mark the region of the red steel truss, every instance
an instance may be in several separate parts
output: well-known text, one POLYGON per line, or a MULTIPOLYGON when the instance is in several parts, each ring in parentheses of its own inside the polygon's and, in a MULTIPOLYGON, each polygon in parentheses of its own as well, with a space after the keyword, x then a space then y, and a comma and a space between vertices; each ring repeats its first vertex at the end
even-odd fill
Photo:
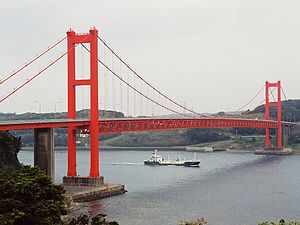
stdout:
MULTIPOLYGON (((145 118, 141 119, 107 119, 98 121, 99 126, 99 130, 98 134, 103 134, 129 132, 135 132, 155 130, 171 130, 178 129, 201 128, 269 128, 274 128, 278 129, 279 126, 278 121, 255 120, 232 118, 198 118, 166 119, 145 118)), ((36 120, 34 121, 18 121, 0 122, 0 130, 17 130, 41 128, 46 128, 71 127, 75 128, 77 133, 90 133, 90 121, 86 120, 36 120)), ((282 122, 282 125, 288 126, 292 126, 294 123, 282 122)))
MULTIPOLYGON (((282 129, 281 122, 282 124, 281 117, 281 82, 279 81, 275 83, 271 83, 267 81, 266 80, 265 89, 266 100, 265 109, 265 119, 269 121, 269 117, 270 107, 277 107, 277 121, 278 125, 277 130, 278 134, 277 135, 277 146, 278 148, 282 148, 282 129), (269 100, 270 96, 270 88, 277 88, 277 101, 275 102, 270 102, 269 100)), ((270 133, 269 128, 266 128, 266 148, 270 148, 270 133)))
POLYGON ((278 128, 278 124, 276 121, 254 120, 237 119, 215 118, 192 118, 190 119, 130 119, 126 120, 122 119, 118 120, 105 120, 99 122, 99 130, 100 134, 103 133, 130 132, 135 132, 153 130, 171 130, 178 129, 201 128, 263 128, 278 128))
MULTIPOLYGON (((281 121, 281 82, 273 83, 266 82, 266 116, 265 120, 251 119, 225 118, 206 117, 204 118, 180 118, 176 119, 158 118, 146 118, 136 119, 132 118, 124 119, 107 119, 105 120, 99 119, 98 112, 99 106, 98 85, 98 30, 93 27, 87 34, 78 34, 71 30, 67 32, 67 36, 68 76, 68 119, 64 120, 48 120, 26 121, 12 121, 0 122, 0 130, 14 130, 42 128, 68 127, 68 167, 67 176, 77 176, 76 165, 76 133, 90 133, 90 158, 91 162, 90 173, 90 177, 100 177, 99 146, 98 138, 99 134, 103 134, 129 132, 137 132, 155 130, 167 130, 197 128, 262 128, 266 129, 266 148, 270 148, 270 137, 269 128, 277 129, 278 137, 278 148, 282 148, 282 126, 291 126, 294 124, 281 121), (76 79, 76 60, 75 47, 79 44, 88 43, 90 47, 90 73, 89 79, 76 79), (90 120, 76 120, 76 86, 90 86, 90 120), (269 107, 277 107, 277 121, 269 120, 269 107), (277 102, 269 102, 270 88, 277 88, 277 102)), ((168 99, 173 103, 178 104, 160 93, 164 97, 168 99)), ((29 83, 25 82, 20 88, 29 83)))

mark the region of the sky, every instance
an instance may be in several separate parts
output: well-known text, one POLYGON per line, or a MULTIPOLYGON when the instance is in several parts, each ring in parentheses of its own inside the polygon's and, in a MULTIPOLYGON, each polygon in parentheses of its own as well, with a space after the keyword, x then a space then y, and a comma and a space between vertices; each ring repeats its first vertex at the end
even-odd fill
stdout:
MULTIPOLYGON (((166 0, 104 0, 66 1, 50 0, 46 1, 30 0, 25 1, 1 0, 0 15, 0 80, 8 75, 65 35, 70 28, 79 33, 86 33, 92 27, 99 29, 99 35, 107 41, 119 55, 155 87, 180 103, 199 112, 213 112, 237 110, 251 99, 263 86, 266 80, 274 82, 280 79, 288 99, 300 98, 299 88, 300 82, 300 0, 188 0, 184 1, 166 0)), ((66 59, 63 59, 14 95, 0 104, 0 112, 22 113, 31 111, 38 112, 41 105, 41 112, 67 111, 67 72, 66 59)), ((66 43, 64 42, 56 50, 31 68, 27 69, 9 82, 0 85, 0 99, 31 76, 37 71, 66 50, 66 43)), ((112 106, 112 93, 103 94, 103 82, 108 79, 107 84, 112 85, 112 78, 104 78, 104 69, 99 69, 100 82, 100 106, 105 108, 126 111, 126 87, 120 87, 114 94, 118 96, 122 94, 123 102, 117 102, 112 106)), ((77 69, 79 76, 88 74, 88 55, 80 48, 75 54, 80 64, 77 69)), ((88 89, 78 90, 77 109, 89 107, 88 89)), ((263 91, 258 98, 247 107, 253 108, 264 99, 263 91)), ((99 55, 104 55, 103 50, 99 49, 99 55)), ((134 114, 131 105, 129 114, 134 114)))

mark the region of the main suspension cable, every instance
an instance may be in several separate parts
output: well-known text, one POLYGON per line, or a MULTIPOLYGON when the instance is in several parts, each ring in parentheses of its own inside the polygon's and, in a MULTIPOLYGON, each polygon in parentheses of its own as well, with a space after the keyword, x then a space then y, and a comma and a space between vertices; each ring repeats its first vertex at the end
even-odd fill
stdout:
MULTIPOLYGON (((124 83, 136 92, 153 103, 161 107, 179 115, 182 115, 188 117, 193 117, 191 116, 185 115, 177 111, 167 107, 156 101, 147 96, 143 93, 137 89, 127 82, 116 73, 110 68, 99 59, 98 58, 98 62, 103 66, 115 76, 124 83)), ((82 47, 83 46, 89 53, 90 51, 85 45, 81 43, 82 47)))
POLYGON ((14 90, 1 99, 0 98, 0 103, 1 103, 9 97, 19 90, 27 84, 29 83, 38 76, 49 68, 62 58, 67 54, 67 52, 65 53, 56 59, 47 66, 45 67, 25 82, 16 88, 14 88, 14 90))
POLYGON ((8 94, 1 99, 0 98, 0 103, 1 103, 12 95, 18 91, 33 80, 57 62, 61 59, 66 55, 69 54, 67 53, 77 47, 79 43, 76 44, 72 46, 74 47, 71 48, 53 61, 48 65, 41 70, 30 78, 25 82, 16 88, 14 88, 12 92, 8 94))
POLYGON ((199 113, 187 108, 184 106, 178 103, 164 94, 148 82, 140 75, 133 69, 129 66, 129 64, 124 61, 112 48, 108 46, 106 42, 100 37, 98 35, 98 38, 112 53, 132 72, 140 79, 146 84, 150 87, 155 91, 168 100, 179 107, 184 109, 190 112, 191 113, 204 117, 206 117, 206 116, 200 113, 199 113))
POLYGON ((237 111, 241 111, 242 110, 246 107, 251 103, 252 103, 257 96, 261 93, 264 88, 264 85, 257 93, 253 98, 244 105, 237 110, 237 111))
POLYGON ((55 47, 66 39, 66 37, 65 37, 61 39, 55 43, 51 46, 49 47, 40 54, 38 55, 27 63, 21 67, 11 74, 6 77, 2 80, 0 80, 0 85, 2 84, 17 74, 31 64, 41 57, 47 53, 55 47))

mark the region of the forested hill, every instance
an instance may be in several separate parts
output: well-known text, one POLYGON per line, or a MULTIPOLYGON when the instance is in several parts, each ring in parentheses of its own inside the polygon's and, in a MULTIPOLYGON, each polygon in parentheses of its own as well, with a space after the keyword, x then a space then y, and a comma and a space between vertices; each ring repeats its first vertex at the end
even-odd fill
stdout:
MULTIPOLYGON (((1 113, 0 111, 0 121, 15 120, 29 120, 40 119, 40 117, 43 119, 55 119, 53 118, 60 119, 66 119, 67 117, 67 112, 51 113, 42 113, 41 115, 37 113, 33 113, 29 112, 21 114, 11 113, 1 113)), ((124 118, 124 114, 120 112, 108 110, 99 110, 99 117, 102 118, 124 118)), ((89 118, 90 114, 90 110, 88 109, 84 109, 76 112, 78 113, 76 113, 78 119, 80 119, 89 118)))
MULTIPOLYGON (((112 146, 169 146, 190 145, 202 143, 219 141, 223 140, 227 140, 236 135, 263 135, 265 131, 262 129, 255 129, 245 128, 243 129, 198 129, 167 131, 156 131, 136 133, 129 133, 121 134, 119 133, 107 135, 100 135, 99 140, 103 141, 101 144, 112 146)), ((41 115, 41 119, 55 119, 53 118, 62 119, 67 118, 67 112, 63 112, 61 113, 45 113, 40 115, 36 113, 13 114, 9 113, 0 113, 0 120, 24 120, 39 119, 41 115)), ((300 121, 300 100, 289 100, 282 102, 283 120, 288 121, 300 121)), ((20 131, 14 131, 14 135, 22 137, 22 146, 33 146, 33 134, 32 130, 24 130, 20 131)), ((67 129, 63 128, 55 129, 55 146, 67 146, 67 129)), ((264 118, 265 109, 264 105, 258 107, 254 110, 243 113, 243 116, 251 118, 264 118)), ((120 112, 110 111, 105 111, 101 110, 99 113, 99 118, 123 118, 124 114, 120 112)), ((78 145, 84 146, 89 145, 89 137, 80 136, 78 139, 78 145)), ((77 112, 77 118, 89 118, 89 110, 82 110, 77 112)), ((300 143, 300 136, 297 134, 290 137, 292 143, 300 143)), ((276 119, 276 108, 271 108, 270 112, 272 117, 276 119)))
MULTIPOLYGON (((300 120, 300 99, 294 99, 296 100, 292 100, 282 101, 282 119, 285 121, 299 122, 300 120)), ((262 105, 254 109, 253 111, 248 111, 247 114, 260 113, 265 113, 265 105, 262 105)), ((277 119, 277 108, 275 107, 271 107, 270 110, 270 114, 272 118, 277 119)))
MULTIPOLYGON (((17 120, 29 120, 48 119, 67 119, 67 112, 53 113, 43 113, 41 114, 28 112, 28 113, 19 114, 11 113, 0 113, 0 121, 17 120)), ((13 131, 14 136, 21 136, 22 146, 33 146, 33 130, 20 130, 18 131, 13 131)), ((55 146, 67 146, 67 128, 55 128, 55 146)), ((99 118, 124 118, 124 114, 120 112, 105 110, 99 110, 99 118)), ((85 109, 77 112, 77 118, 82 119, 89 118, 90 109, 85 109)), ((103 140, 120 135, 121 134, 113 134, 109 135, 100 135, 100 139, 103 140)), ((89 144, 89 139, 87 136, 86 138, 82 138, 82 141, 78 144, 84 146, 89 144)))

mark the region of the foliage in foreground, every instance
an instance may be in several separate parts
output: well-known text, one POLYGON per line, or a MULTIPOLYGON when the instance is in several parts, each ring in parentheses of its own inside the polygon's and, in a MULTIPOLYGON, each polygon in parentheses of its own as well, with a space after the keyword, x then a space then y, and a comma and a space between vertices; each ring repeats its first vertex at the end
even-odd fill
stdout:
MULTIPOLYGON (((271 223, 267 222, 260 223, 257 225, 300 225, 300 222, 292 222, 286 223, 284 219, 280 219, 278 223, 270 222, 271 223)), ((179 224, 182 225, 203 225, 207 224, 207 222, 203 217, 194 221, 183 221, 179 224)))
POLYGON ((290 223, 285 222, 285 221, 284 219, 280 219, 278 223, 270 222, 271 223, 267 222, 265 222, 258 224, 261 225, 300 225, 300 222, 288 222, 290 223))
POLYGON ((12 167, 18 170, 21 166, 17 157, 17 153, 20 151, 21 143, 21 138, 19 137, 15 137, 10 133, 7 131, 0 131, 0 168, 5 167, 12 167))
POLYGON ((43 225, 62 224, 61 215, 66 213, 64 202, 65 192, 62 185, 53 184, 50 179, 43 171, 38 168, 29 166, 24 166, 18 171, 9 168, 3 169, 5 168, 0 169, 0 224, 7 225, 22 225, 26 224, 37 225, 35 224, 43 225))
POLYGON ((106 216, 105 214, 101 214, 101 213, 91 218, 89 216, 85 215, 81 215, 78 217, 70 219, 66 221, 65 225, 117 225, 119 224, 115 221, 110 222, 108 220, 107 222, 106 216))
POLYGON ((205 220, 202 216, 201 218, 194 221, 181 221, 180 225, 203 225, 207 224, 207 220, 206 222, 205 220))

